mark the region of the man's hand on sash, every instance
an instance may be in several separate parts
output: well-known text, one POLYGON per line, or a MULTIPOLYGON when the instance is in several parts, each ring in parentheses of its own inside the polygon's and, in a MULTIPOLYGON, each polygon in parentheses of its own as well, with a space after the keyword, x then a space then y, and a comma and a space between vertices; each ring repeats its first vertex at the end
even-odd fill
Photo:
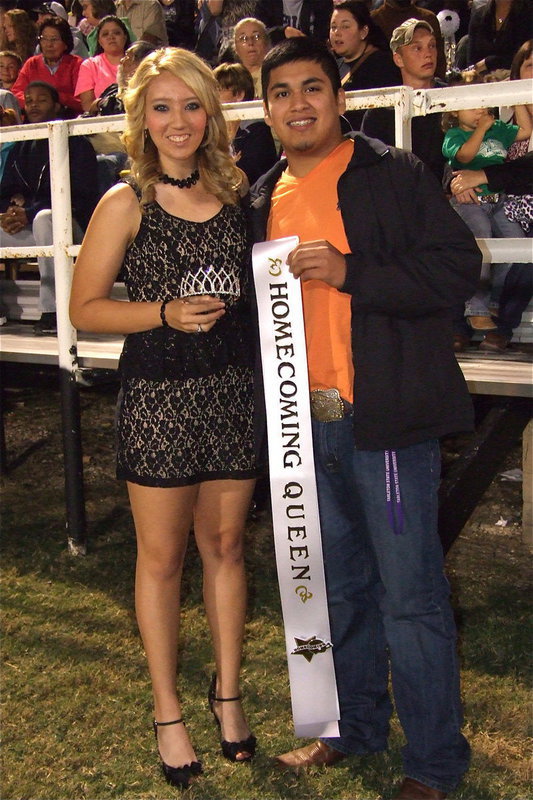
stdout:
POLYGON ((339 290, 344 284, 346 279, 346 263, 344 255, 336 248, 326 240, 316 240, 298 244, 289 254, 287 261, 291 272, 295 278, 300 277, 303 281, 315 279, 320 280, 339 290))

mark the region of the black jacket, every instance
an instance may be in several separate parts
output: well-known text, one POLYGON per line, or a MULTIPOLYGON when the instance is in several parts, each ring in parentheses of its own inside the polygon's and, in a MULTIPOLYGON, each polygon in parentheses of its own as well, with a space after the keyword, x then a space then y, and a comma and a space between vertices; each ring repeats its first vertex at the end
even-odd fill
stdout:
POLYGON ((519 47, 527 40, 533 37, 533 18, 531 0, 515 0, 512 4, 507 18, 499 29, 496 29, 495 10, 495 0, 491 0, 486 4, 474 9, 471 15, 468 34, 468 64, 474 64, 484 58, 488 70, 505 69, 510 69, 515 54, 519 47))
POLYGON ((237 166, 245 172, 251 186, 276 163, 278 159, 276 148, 270 128, 262 121, 245 121, 240 124, 233 142, 234 155, 238 155, 237 166))
POLYGON ((489 165, 484 168, 490 191, 503 191, 509 194, 521 195, 522 194, 533 194, 533 150, 523 156, 500 164, 489 165))
MULTIPOLYGON (((354 156, 338 183, 339 206, 351 252, 346 255, 347 275, 342 291, 352 296, 352 350, 354 354, 354 437, 357 448, 373 450, 403 447, 454 432, 471 429, 473 422, 472 404, 452 347, 452 309, 475 293, 482 258, 471 232, 450 206, 435 178, 413 154, 383 145, 360 134, 351 135, 355 140, 354 156)), ((281 161, 251 189, 252 224, 256 241, 264 241, 272 191, 287 162, 281 161)))
MULTIPOLYGON (((51 208, 50 168, 48 143, 47 139, 17 142, 9 154, 0 186, 0 212, 5 211, 13 195, 20 194, 24 197, 24 207, 30 225, 39 211, 51 208)), ((96 154, 93 147, 85 137, 69 137, 70 170, 72 209, 73 216, 84 231, 99 199, 98 191, 96 154)))

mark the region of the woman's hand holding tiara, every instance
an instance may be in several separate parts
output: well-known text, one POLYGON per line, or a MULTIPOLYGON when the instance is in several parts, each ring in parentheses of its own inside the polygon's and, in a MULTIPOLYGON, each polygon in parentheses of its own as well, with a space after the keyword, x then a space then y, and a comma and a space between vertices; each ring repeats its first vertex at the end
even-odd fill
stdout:
POLYGON ((225 313, 225 302, 211 295, 196 295, 190 297, 172 300, 167 303, 165 309, 165 317, 168 325, 173 328, 188 333, 207 333, 225 313))

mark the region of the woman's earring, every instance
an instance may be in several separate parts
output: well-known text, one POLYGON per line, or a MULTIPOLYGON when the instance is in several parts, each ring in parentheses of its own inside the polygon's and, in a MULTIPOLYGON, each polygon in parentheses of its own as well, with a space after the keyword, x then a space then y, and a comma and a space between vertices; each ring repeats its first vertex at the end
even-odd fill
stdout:
POLYGON ((151 141, 151 138, 148 129, 144 129, 143 150, 146 154, 146 152, 151 141))

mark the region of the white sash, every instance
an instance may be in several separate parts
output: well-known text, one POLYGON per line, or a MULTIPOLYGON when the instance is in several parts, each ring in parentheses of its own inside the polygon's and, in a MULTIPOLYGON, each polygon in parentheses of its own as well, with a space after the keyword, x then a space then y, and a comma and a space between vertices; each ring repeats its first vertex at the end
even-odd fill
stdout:
POLYGON ((302 737, 339 736, 338 723, 339 713, 326 594, 313 454, 305 335, 300 282, 289 273, 285 259, 298 242, 296 236, 254 245, 253 266, 257 298, 266 408, 273 521, 277 566, 284 624, 295 734, 302 737))

